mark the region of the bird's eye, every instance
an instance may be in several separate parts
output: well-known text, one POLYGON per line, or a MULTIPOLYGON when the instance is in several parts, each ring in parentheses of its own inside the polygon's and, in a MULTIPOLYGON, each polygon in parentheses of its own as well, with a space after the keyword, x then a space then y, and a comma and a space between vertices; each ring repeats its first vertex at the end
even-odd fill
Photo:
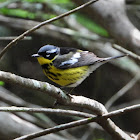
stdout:
POLYGON ((38 52, 39 55, 44 57, 45 55, 46 57, 46 53, 44 52, 38 52))
POLYGON ((42 51, 39 51, 38 54, 43 57, 50 60, 54 58, 58 53, 58 49, 54 48, 56 49, 52 49, 45 51, 47 50, 43 51, 45 50, 42 51))
POLYGON ((46 51, 44 52, 39 52, 38 54, 43 57, 50 60, 54 58, 56 56, 56 52, 53 52, 49 53, 46 51))

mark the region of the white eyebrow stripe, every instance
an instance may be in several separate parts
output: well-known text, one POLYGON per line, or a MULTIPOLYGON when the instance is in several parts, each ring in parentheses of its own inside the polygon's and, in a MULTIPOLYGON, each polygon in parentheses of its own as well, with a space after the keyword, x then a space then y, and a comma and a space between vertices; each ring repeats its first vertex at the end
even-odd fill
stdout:
POLYGON ((57 51, 57 47, 56 49, 52 49, 45 52, 49 53, 53 53, 57 51))
POLYGON ((67 64, 71 64, 72 65, 76 63, 77 61, 78 63, 78 58, 80 58, 81 57, 79 52, 76 53, 71 57, 72 58, 68 60, 61 63, 60 66, 66 65, 67 64))

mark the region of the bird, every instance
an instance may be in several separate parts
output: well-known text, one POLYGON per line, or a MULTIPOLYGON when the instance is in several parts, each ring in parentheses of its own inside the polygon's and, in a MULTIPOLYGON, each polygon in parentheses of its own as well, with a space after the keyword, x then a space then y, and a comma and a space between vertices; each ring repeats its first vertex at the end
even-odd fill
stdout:
POLYGON ((41 47, 36 54, 33 54, 32 57, 36 57, 43 70, 44 74, 52 81, 58 85, 62 87, 70 87, 74 88, 81 84, 90 74, 103 64, 111 60, 123 57, 127 55, 128 54, 122 54, 122 55, 104 58, 97 57, 93 52, 81 50, 80 49, 65 47, 59 47, 52 45, 46 45, 42 47, 41 47))

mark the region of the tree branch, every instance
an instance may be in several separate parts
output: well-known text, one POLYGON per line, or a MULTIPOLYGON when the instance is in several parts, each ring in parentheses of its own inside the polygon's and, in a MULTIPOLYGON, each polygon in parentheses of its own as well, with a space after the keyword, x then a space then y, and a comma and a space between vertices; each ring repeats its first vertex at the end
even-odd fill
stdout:
POLYGON ((69 101, 70 99, 61 89, 54 87, 56 86, 51 85, 46 82, 43 82, 32 79, 29 79, 18 76, 17 75, 6 72, 0 71, 0 80, 11 83, 13 83, 18 85, 23 86, 27 88, 36 90, 40 91, 44 93, 46 93, 55 98, 57 98, 58 102, 59 102, 60 99, 61 101, 61 103, 66 102, 66 100, 69 101))
POLYGON ((92 117, 93 117, 95 116, 90 114, 77 111, 69 110, 58 109, 44 108, 34 108, 20 107, 0 107, 0 112, 23 112, 38 113, 43 113, 52 114, 63 115, 74 116, 87 118, 92 117))
POLYGON ((45 129, 41 131, 37 132, 27 135, 25 135, 15 139, 13 140, 28 140, 39 137, 45 135, 52 133, 59 132, 57 131, 63 130, 74 127, 81 125, 82 125, 92 122, 92 119, 90 118, 85 118, 87 119, 83 119, 81 120, 75 121, 68 123, 59 125, 51 128, 45 129))
MULTIPOLYGON (((101 0, 93 5, 92 5, 88 8, 83 10, 88 14, 88 15, 99 23, 104 27, 105 27, 111 36, 115 39, 118 44, 124 47, 134 48, 134 47, 139 49, 140 47, 140 32, 131 22, 128 17, 126 13, 126 9, 125 0, 101 0)), ((81 4, 88 0, 82 0, 84 1, 78 0, 74 0, 72 1, 78 4, 81 4)))
POLYGON ((10 42, 0 53, 0 58, 2 58, 2 57, 6 52, 9 48, 10 48, 20 40, 22 39, 27 35, 31 33, 45 25, 51 23, 55 21, 71 14, 77 11, 90 5, 93 3, 94 3, 99 0, 92 0, 88 2, 85 2, 87 3, 80 5, 82 6, 76 7, 76 8, 69 11, 65 13, 51 19, 44 21, 30 29, 26 31, 15 39, 10 42))
MULTIPOLYGON (((102 115, 107 113, 107 111, 104 106, 100 103, 94 100, 84 97, 80 96, 76 96, 72 95, 72 98, 70 98, 62 91, 58 88, 54 87, 54 86, 49 84, 45 82, 41 82, 36 80, 30 79, 28 77, 28 79, 18 76, 17 75, 6 72, 0 71, 0 80, 14 84, 20 85, 20 86, 36 90, 40 91, 44 93, 46 93, 55 98, 62 104, 68 105, 71 106, 75 106, 82 107, 86 109, 90 110, 94 113, 101 116, 102 115)), ((103 118, 98 121, 98 122, 112 137, 118 139, 116 140, 121 140, 131 138, 125 133, 118 127, 109 119, 107 119, 107 120, 103 118)))
POLYGON ((122 96, 135 85, 140 78, 140 73, 139 73, 135 75, 133 79, 132 79, 121 89, 115 94, 106 102, 105 106, 108 110, 110 108, 112 104, 122 96))
POLYGON ((140 61, 140 56, 122 47, 116 44, 113 44, 112 47, 120 51, 121 52, 125 53, 132 57, 132 58, 136 59, 140 61))
MULTIPOLYGON (((8 37, 0 37, 0 41, 4 40, 8 41, 6 40, 12 40, 18 37, 10 36, 6 36, 8 37)), ((22 40, 31 40, 32 38, 33 37, 27 36, 22 40)))
MULTIPOLYGON (((61 39, 62 38, 68 42, 70 41, 70 37, 75 37, 75 36, 79 38, 83 38, 88 40, 97 41, 107 42, 107 41, 111 42, 113 40, 105 38, 104 38, 94 33, 93 32, 89 34, 90 33, 86 33, 86 35, 84 32, 80 31, 83 30, 82 28, 86 29, 84 27, 80 27, 80 29, 82 30, 76 30, 72 29, 58 26, 51 24, 46 25, 48 26, 42 26, 44 27, 40 28, 33 33, 36 33, 40 35, 49 36, 50 36, 54 38, 61 39), (46 34, 46 32, 49 32, 49 34, 46 34), (61 38, 60 37, 61 35, 61 38)), ((6 26, 21 30, 27 30, 40 23, 41 22, 30 20, 24 19, 20 19, 12 17, 8 17, 1 15, 0 16, 0 23, 4 25, 8 25, 6 26), (14 23, 16 22, 17 24, 14 23)), ((68 17, 69 20, 75 20, 72 17, 68 17)), ((4 38, 3 36, 2 39, 4 38)), ((66 21, 68 21, 67 19, 66 21)))
MULTIPOLYGON (((128 112, 140 109, 140 104, 136 105, 135 105, 121 109, 114 111, 111 112, 103 115, 104 116, 100 116, 84 119, 80 120, 71 122, 69 123, 59 125, 51 128, 45 129, 41 131, 26 135, 20 137, 15 139, 16 140, 27 140, 39 137, 45 135, 52 133, 53 133, 66 129, 78 126, 87 124, 91 122, 96 122, 100 120, 102 118, 106 119, 112 117, 123 114, 127 112, 128 112)), ((4 110, 7 111, 7 110, 8 109, 6 108, 1 110, 4 111, 4 110)), ((8 110, 11 110, 12 111, 16 109, 13 109, 9 108, 8 110)), ((133 138, 128 139, 131 140, 133 140, 133 138)), ((18 111, 18 110, 17 108, 16 111, 18 111)))

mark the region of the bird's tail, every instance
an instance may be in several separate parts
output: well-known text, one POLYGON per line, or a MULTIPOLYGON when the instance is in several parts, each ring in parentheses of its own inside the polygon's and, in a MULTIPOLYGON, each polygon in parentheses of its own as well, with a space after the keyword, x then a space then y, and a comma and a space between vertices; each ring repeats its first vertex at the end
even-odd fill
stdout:
POLYGON ((102 65, 114 59, 120 58, 123 57, 128 56, 128 54, 124 54, 122 55, 116 56, 104 58, 98 58, 98 59, 95 63, 95 60, 93 65, 91 65, 90 70, 90 74, 92 72, 102 65))
POLYGON ((128 56, 128 54, 122 54, 124 55, 115 56, 111 57, 103 58, 98 61, 102 62, 107 62, 111 60, 116 59, 123 57, 128 56))

